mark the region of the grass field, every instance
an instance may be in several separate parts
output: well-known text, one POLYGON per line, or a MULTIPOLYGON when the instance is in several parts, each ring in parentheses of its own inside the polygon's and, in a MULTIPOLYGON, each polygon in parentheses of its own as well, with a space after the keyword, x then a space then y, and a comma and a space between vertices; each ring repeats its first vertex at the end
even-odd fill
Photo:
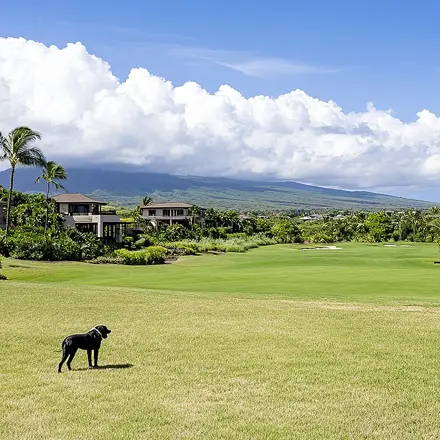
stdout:
POLYGON ((175 263, 162 266, 127 267, 65 263, 39 263, 9 260, 3 261, 8 281, 0 283, 0 439, 75 439, 435 439, 440 438, 440 296, 438 286, 440 267, 432 264, 439 256, 435 245, 416 244, 409 247, 390 247, 344 243, 338 251, 300 251, 298 246, 283 245, 257 249, 245 254, 209 255, 183 258, 175 263), (74 371, 57 374, 61 339, 72 332, 82 332, 101 322, 114 330, 102 346, 100 370, 88 370, 85 353, 79 353, 72 364, 74 371))

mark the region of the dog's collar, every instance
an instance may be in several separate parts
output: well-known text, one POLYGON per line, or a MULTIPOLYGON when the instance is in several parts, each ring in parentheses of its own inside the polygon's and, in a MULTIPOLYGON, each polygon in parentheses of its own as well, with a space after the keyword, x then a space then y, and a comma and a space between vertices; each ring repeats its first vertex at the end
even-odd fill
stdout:
POLYGON ((96 331, 98 334, 100 338, 101 341, 103 338, 103 337, 100 331, 95 327, 90 330, 91 331, 96 331))

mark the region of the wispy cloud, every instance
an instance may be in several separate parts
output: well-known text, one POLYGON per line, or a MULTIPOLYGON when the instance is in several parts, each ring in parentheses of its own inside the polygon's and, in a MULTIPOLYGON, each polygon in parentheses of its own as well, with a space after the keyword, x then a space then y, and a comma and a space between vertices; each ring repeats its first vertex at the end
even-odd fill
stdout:
MULTIPOLYGON (((98 47, 116 47, 120 50, 141 50, 153 53, 159 51, 168 55, 181 58, 191 63, 208 63, 234 70, 250 77, 266 78, 290 75, 311 74, 329 74, 339 72, 343 69, 279 57, 264 56, 254 51, 236 50, 221 50, 204 47, 193 37, 185 35, 169 33, 159 33, 133 27, 113 26, 104 26, 99 23, 89 23, 88 29, 98 29, 103 41, 98 43, 98 47)), ((65 27, 78 28, 80 24, 73 22, 58 22, 58 25, 65 27)), ((83 23, 80 29, 84 29, 83 23)))
POLYGON ((247 76, 264 78, 269 77, 287 75, 292 75, 312 73, 316 74, 335 73, 340 71, 341 69, 327 67, 285 59, 273 57, 265 57, 253 52, 244 51, 216 50, 198 47, 180 46, 168 46, 168 54, 181 57, 191 60, 196 60, 203 61, 223 66, 237 71, 247 76))

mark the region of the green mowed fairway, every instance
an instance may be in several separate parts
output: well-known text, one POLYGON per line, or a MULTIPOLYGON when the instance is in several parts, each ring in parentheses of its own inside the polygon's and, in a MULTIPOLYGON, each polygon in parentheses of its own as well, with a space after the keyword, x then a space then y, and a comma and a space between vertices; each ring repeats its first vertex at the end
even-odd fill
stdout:
POLYGON ((359 244, 341 244, 342 250, 324 251, 301 251, 299 246, 283 245, 257 249, 244 254, 209 255, 183 258, 174 263, 161 266, 128 267, 64 263, 43 263, 3 260, 4 272, 10 280, 0 282, 0 439, 369 439, 440 439, 440 293, 437 283, 440 267, 433 263, 439 256, 435 245, 415 244, 409 247, 388 247, 359 244), (61 340, 68 334, 85 331, 98 324, 107 324, 113 331, 100 350, 101 369, 88 370, 85 352, 79 352, 72 364, 74 371, 57 374, 61 340))
POLYGON ((235 296, 268 294, 274 297, 313 299, 320 298, 347 299, 371 301, 396 299, 401 300, 440 300, 436 284, 440 271, 440 267, 433 264, 436 259, 440 260, 440 255, 435 244, 421 244, 399 247, 346 243, 341 250, 317 250, 301 251, 301 248, 312 246, 284 245, 264 247, 241 254, 218 254, 184 257, 171 264, 146 267, 136 266, 96 265, 80 263, 37 263, 18 261, 6 261, 4 273, 12 280, 42 283, 97 286, 126 287, 165 291, 212 293, 229 293, 235 296))

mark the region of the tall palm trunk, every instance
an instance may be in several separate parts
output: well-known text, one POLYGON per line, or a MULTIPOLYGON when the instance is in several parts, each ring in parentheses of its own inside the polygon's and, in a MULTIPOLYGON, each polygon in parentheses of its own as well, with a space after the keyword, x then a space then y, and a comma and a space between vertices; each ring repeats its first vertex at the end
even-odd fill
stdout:
POLYGON ((6 243, 8 235, 10 218, 10 213, 11 205, 12 195, 14 180, 15 169, 15 165, 11 166, 10 184, 8 197, 7 204, 6 218, 5 237, 5 243, 6 243))
POLYGON ((49 203, 49 202, 50 182, 47 182, 46 202, 46 208, 45 225, 45 236, 47 232, 48 221, 49 203))

